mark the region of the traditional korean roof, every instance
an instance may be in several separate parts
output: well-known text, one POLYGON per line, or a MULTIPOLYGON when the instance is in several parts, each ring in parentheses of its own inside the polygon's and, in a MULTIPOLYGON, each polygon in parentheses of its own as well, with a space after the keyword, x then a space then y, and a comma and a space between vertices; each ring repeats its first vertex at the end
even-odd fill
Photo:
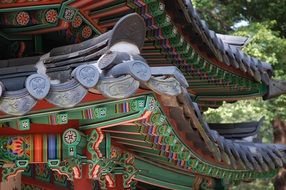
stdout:
MULTIPOLYGON (((275 81, 271 79, 273 72, 271 66, 241 52, 239 48, 246 43, 246 39, 219 35, 209 29, 199 17, 189 1, 100 1, 96 3, 88 1, 45 2, 38 1, 39 6, 42 2, 49 11, 51 6, 61 15, 54 25, 49 25, 43 30, 18 19, 16 33, 24 36, 34 34, 44 34, 52 31, 61 30, 63 26, 72 28, 78 16, 99 35, 77 44, 67 45, 51 49, 43 55, 17 59, 9 59, 0 61, 0 122, 4 129, 0 134, 6 138, 0 138, 1 145, 7 143, 11 134, 22 135, 21 140, 28 144, 29 154, 15 156, 7 151, 7 146, 0 150, 0 160, 3 160, 4 179, 20 170, 24 170, 31 163, 47 163, 50 169, 64 173, 70 181, 80 177, 82 164, 90 163, 88 178, 99 180, 103 187, 107 184, 100 180, 112 181, 111 173, 119 166, 123 168, 125 188, 130 187, 131 180, 172 188, 185 189, 192 185, 187 183, 187 178, 200 186, 205 176, 210 177, 208 182, 216 183, 214 179, 234 181, 250 180, 273 176, 286 162, 286 147, 281 145, 256 143, 246 141, 242 138, 255 135, 261 122, 238 124, 208 124, 203 118, 200 107, 219 106, 222 100, 231 101, 258 96, 271 97, 283 93, 284 82, 275 81), (185 179, 170 183, 158 170, 167 174, 177 175, 185 179), (5 165, 14 162, 17 168, 9 171, 5 165), (149 172, 159 173, 153 179, 149 173, 143 170, 147 166, 149 172), (30 129, 37 131, 42 135, 29 134, 30 129), (82 154, 84 147, 88 153, 88 157, 82 154), (104 148, 98 146, 105 138, 104 148), (78 145, 71 148, 75 138, 78 145), (278 83, 278 91, 273 88, 278 83), (128 12, 136 12, 125 16, 128 12), (151 166, 156 165, 157 171, 151 166), (48 148, 42 149, 48 143, 48 148), (27 26, 22 29, 21 24, 27 26), (39 141, 46 141, 39 145, 39 141)), ((22 10, 35 11, 35 7, 26 2, 21 3, 28 6, 22 10)), ((2 14, 13 10, 10 6, 2 10, 2 14)), ((12 143, 21 137, 12 137, 12 143)), ((12 27, 6 31, 12 32, 16 29, 12 27)), ((42 7, 43 15, 48 16, 42 7)))
POLYGON ((250 38, 246 37, 237 36, 227 35, 220 34, 216 34, 223 42, 224 43, 229 45, 230 46, 234 48, 238 48, 241 49, 247 45, 250 41, 250 38))
MULTIPOLYGON (((38 1, 34 3, 25 1, 20 4, 3 2, 0 6, 0 13, 3 19, 2 25, 4 27, 1 31, 2 37, 12 45, 13 40, 16 53, 18 48, 18 56, 28 53, 48 52, 46 48, 52 48, 58 45, 82 41, 110 30, 123 15, 136 11, 145 21, 147 28, 147 33, 141 55, 147 60, 148 64, 152 66, 169 65, 174 65, 180 69, 190 85, 188 91, 194 95, 196 101, 206 107, 216 107, 222 101, 233 101, 248 98, 262 96, 267 99, 280 94, 284 86, 281 82, 271 80, 273 73, 271 65, 249 56, 242 52, 239 48, 247 43, 247 39, 242 37, 227 36, 216 33, 208 28, 206 23, 201 19, 189 0, 169 1, 109 1, 95 2, 88 0, 83 2, 73 1, 38 1), (25 7, 21 12, 14 10, 15 5, 25 7), (43 43, 46 49, 41 48, 43 43), (27 15, 25 18, 20 15, 27 15), (9 19, 4 19, 10 15, 9 19), (31 37, 36 34, 36 38, 31 37)), ((53 49, 50 54, 53 55, 53 49)))
POLYGON ((263 117, 258 121, 253 122, 233 123, 209 123, 209 125, 210 129, 215 130, 221 135, 227 138, 239 139, 244 138, 257 136, 258 134, 259 129, 263 123, 264 117, 263 117))

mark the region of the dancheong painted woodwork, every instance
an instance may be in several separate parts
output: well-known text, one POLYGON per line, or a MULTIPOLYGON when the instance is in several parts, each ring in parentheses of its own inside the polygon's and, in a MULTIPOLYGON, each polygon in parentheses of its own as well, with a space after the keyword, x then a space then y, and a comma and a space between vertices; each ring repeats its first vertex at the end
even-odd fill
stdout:
POLYGON ((261 178, 272 178, 286 163, 286 147, 282 145, 260 143, 257 139, 257 134, 264 118, 256 122, 222 124, 205 122, 202 112, 207 109, 219 107, 223 101, 230 102, 257 97, 274 98, 286 92, 286 82, 272 79, 273 71, 271 65, 246 55, 240 49, 248 42, 247 38, 223 35, 219 35, 212 31, 199 16, 189 0, 65 0, 1 0, 0 5, 0 164, 1 189, 57 189, 61 190, 74 189, 180 189, 226 189, 229 185, 261 178))

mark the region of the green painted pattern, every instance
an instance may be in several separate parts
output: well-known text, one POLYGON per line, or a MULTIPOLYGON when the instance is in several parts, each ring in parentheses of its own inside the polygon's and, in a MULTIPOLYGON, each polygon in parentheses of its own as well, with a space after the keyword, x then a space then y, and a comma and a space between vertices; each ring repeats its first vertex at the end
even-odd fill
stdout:
MULTIPOLYGON (((49 167, 48 164, 29 164, 26 168, 21 174, 26 177, 30 178, 34 178, 40 181, 39 182, 41 182, 41 181, 51 183, 57 186, 62 187, 68 187, 69 184, 66 176, 58 174, 57 172, 51 172, 49 167)), ((30 190, 34 190, 33 188, 30 190)), ((71 188, 70 186, 69 189, 71 188)), ((23 186, 23 183, 22 184, 23 186)), ((23 190, 23 187, 22 188, 23 190)))
POLYGON ((50 182, 51 178, 51 172, 50 172, 47 164, 35 164, 34 167, 34 172, 35 178, 46 182, 50 182))
POLYGON ((33 165, 29 164, 26 168, 22 173, 23 176, 32 177, 34 173, 33 172, 33 167, 32 169, 33 165))
MULTIPOLYGON (((138 147, 141 147, 142 152, 150 156, 156 155, 160 157, 167 157, 170 164, 172 165, 174 164, 180 168, 186 169, 199 174, 209 176, 216 178, 223 179, 226 181, 249 180, 259 178, 271 178, 277 174, 277 170, 273 170, 268 172, 263 172, 261 173, 253 171, 245 170, 235 170, 213 165, 203 160, 203 159, 184 144, 179 137, 175 132, 170 124, 170 123, 160 107, 160 105, 153 95, 147 95, 147 109, 152 111, 150 122, 151 126, 147 127, 139 123, 138 133, 145 136, 142 140, 134 135, 128 137, 128 134, 125 138, 121 135, 115 135, 118 139, 118 136, 124 139, 118 141, 126 145, 136 147, 131 150, 138 152, 137 151, 138 147), (157 153, 152 151, 157 149, 157 153), (160 142, 155 139, 161 139, 160 142)), ((128 133, 129 129, 130 128, 126 127, 125 129, 128 133)), ((117 127, 114 127, 113 130, 116 130, 117 127)), ((121 130, 121 128, 117 130, 121 130)))
MULTIPOLYGON (((81 129, 95 129, 98 127, 114 124, 116 127, 108 128, 107 129, 137 133, 139 135, 115 135, 111 133, 111 138, 121 138, 120 143, 133 147, 133 151, 140 153, 141 152, 145 156, 158 159, 171 166, 180 169, 188 170, 195 173, 225 180, 226 181, 253 180, 251 179, 272 177, 278 172, 275 170, 260 173, 247 170, 235 170, 216 166, 205 161, 198 155, 185 145, 174 131, 155 96, 151 94, 147 95, 142 95, 124 100, 106 102, 88 105, 66 110, 64 114, 60 112, 53 112, 53 114, 60 114, 63 116, 65 123, 72 119, 92 120, 93 124, 83 125, 81 129), (149 111, 152 113, 148 122, 152 125, 145 126, 141 121, 134 122, 138 125, 136 126, 116 126, 120 122, 127 121, 131 119, 135 119, 142 116, 145 111, 149 111), (83 115, 83 110, 86 111, 87 109, 91 109, 92 113, 97 113, 87 118, 87 115, 83 115), (123 112, 122 105, 129 105, 129 108, 123 112)), ((104 168, 109 167, 111 159, 107 157, 102 160, 100 160, 95 151, 93 155, 93 145, 99 138, 93 135, 98 133, 94 130, 93 132, 87 139, 87 147, 93 156, 90 164, 94 167, 99 163, 104 168)), ((71 170, 71 166, 81 165, 85 158, 81 157, 76 158, 72 157, 69 164, 69 162, 62 163, 57 159, 53 165, 53 160, 49 160, 50 166, 52 168, 61 168, 62 171, 69 173, 71 170)), ((25 117, 31 121, 43 121, 43 119, 39 119, 39 114, 32 114, 25 117)), ((50 112, 45 112, 40 115, 41 118, 49 117, 50 112)), ((106 152, 109 152, 110 143, 106 142, 107 146, 106 152)), ((70 173, 68 177, 72 178, 73 177, 70 173)), ((0 140, 7 142, 3 138, 0 140)), ((62 120, 60 121, 54 120, 58 122, 62 122, 62 120)), ((24 158, 18 158, 22 160, 24 158)))
MULTIPOLYGON (((39 22, 36 24, 30 25, 23 27, 17 27, 3 28, 2 31, 3 35, 6 36, 11 35, 10 33, 26 32, 39 30, 40 29, 56 27, 59 23, 59 19, 60 19, 64 20, 68 22, 72 22, 73 20, 77 15, 80 16, 85 24, 92 28, 93 32, 97 35, 101 34, 99 30, 92 25, 94 24, 91 23, 83 16, 81 14, 78 10, 67 5, 75 1, 73 0, 71 1, 67 1, 61 4, 48 5, 42 6, 33 6, 21 7, 21 11, 28 11, 30 15, 34 16, 33 17, 33 20, 37 20, 39 22), (55 9, 59 13, 58 15, 58 19, 56 23, 46 23, 45 18, 45 12, 51 9, 55 9), (74 15, 72 16, 71 20, 68 20, 64 18, 64 14, 66 10, 72 10, 74 15)), ((0 13, 8 13, 8 14, 13 16, 13 19, 20 9, 18 8, 8 8, 6 9, 0 9, 0 13)), ((15 37, 15 38, 19 38, 21 36, 17 37, 19 36, 15 37)), ((74 27, 70 29, 74 30, 74 27)), ((78 28, 76 31, 79 30, 78 28)), ((10 36, 9 39, 11 38, 10 36)))
POLYGON ((26 160, 15 160, 15 164, 13 166, 9 167, 2 168, 2 181, 3 181, 7 180, 10 175, 14 175, 18 172, 23 172, 28 166, 28 161, 26 160))
MULTIPOLYGON (((162 111, 158 102, 153 95, 146 95, 127 99, 123 101, 112 101, 74 108, 69 110, 67 109, 65 114, 67 115, 65 121, 76 119, 91 120, 92 124, 85 124, 81 126, 80 130, 90 129, 94 129, 98 127, 115 124, 132 119, 135 119, 141 116, 147 110, 151 111, 152 113, 150 121, 152 125, 153 129, 147 128, 144 125, 139 128, 141 134, 146 136, 146 138, 140 140, 144 142, 129 142, 130 144, 137 145, 144 147, 146 144, 154 149, 158 149, 159 156, 164 157, 168 157, 169 161, 175 161, 178 166, 189 169, 193 172, 218 178, 223 178, 230 181, 234 180, 251 179, 269 177, 274 176, 277 172, 276 170, 268 172, 261 173, 245 170, 233 170, 211 165, 203 160, 190 149, 186 146, 183 143, 175 133, 167 118, 162 111), (129 112, 117 112, 115 108, 123 103, 129 103, 130 107, 129 112), (90 109, 96 114, 91 117, 91 119, 86 119, 82 113, 88 109, 90 109), (161 138, 160 146, 155 140, 157 138, 161 138), (161 147, 165 145, 165 149, 161 147)), ((50 117, 51 113, 46 112, 39 117, 32 114, 29 118, 32 123, 36 121, 46 121, 42 118, 50 117)), ((134 127, 119 127, 115 127, 116 130, 134 130, 134 127)), ((139 121, 137 125, 140 125, 139 121)))
MULTIPOLYGON (((109 176, 115 182, 115 174, 123 174, 123 188, 130 188, 132 184, 131 182, 133 177, 139 172, 134 166, 133 161, 134 163, 134 156, 128 152, 124 152, 120 149, 115 147, 111 147, 110 143, 106 142, 106 151, 111 153, 109 155, 105 154, 105 156, 100 156, 101 151, 99 147, 95 147, 100 137, 100 135, 97 130, 93 130, 89 136, 87 140, 88 140, 87 150, 91 155, 91 159, 85 160, 89 165, 89 170, 88 174, 89 178, 98 180, 102 189, 106 189, 107 183, 105 176, 109 176)), ((111 139, 106 139, 107 142, 111 139)), ((104 137, 107 138, 109 137, 104 137)))
POLYGON ((75 129, 71 128, 69 128, 64 132, 62 136, 63 146, 63 159, 70 158, 68 157, 73 157, 77 158, 77 157, 81 158, 84 156, 83 151, 86 146, 87 142, 86 137, 83 133, 75 129))
MULTIPOLYGON (((77 15, 81 16, 81 17, 86 24, 91 27, 96 34, 99 35, 102 33, 91 23, 78 11, 77 12, 74 17, 77 15)), ((71 8, 68 5, 74 2, 76 0, 69 0, 64 2, 63 2, 61 6, 60 14, 59 15, 63 16, 64 12, 64 10, 67 8, 71 8)))
POLYGON ((22 183, 21 186, 21 190, 45 190, 42 188, 38 187, 34 185, 26 184, 22 183))
POLYGON ((146 96, 138 96, 138 97, 122 100, 114 101, 99 103, 90 102, 89 105, 84 105, 73 108, 65 109, 65 113, 60 110, 51 111, 47 110, 43 110, 39 113, 34 113, 25 115, 25 118, 20 117, 16 117, 4 118, 0 119, 0 124, 9 123, 9 126, 17 129, 21 129, 20 124, 23 119, 29 119, 29 123, 40 124, 45 124, 56 125, 67 124, 68 120, 79 120, 81 125, 80 129, 84 130, 90 128, 94 128, 126 121, 131 119, 135 119, 139 117, 144 113, 146 101, 146 96))
MULTIPOLYGON (((67 187, 68 185, 68 181, 66 176, 58 174, 58 172, 53 172, 52 175, 53 175, 53 179, 54 179, 53 183, 57 185, 67 187)), ((70 186, 69 188, 71 188, 70 186)))
MULTIPOLYGON (((152 15, 151 23, 153 21, 156 26, 159 27, 158 31, 161 31, 161 38, 158 38, 158 34, 155 33, 155 30, 147 30, 147 38, 150 40, 155 40, 155 46, 161 49, 161 53, 165 54, 173 64, 177 65, 183 72, 184 70, 179 62, 174 61, 172 53, 166 51, 162 43, 161 39, 165 39, 168 40, 171 46, 187 64, 191 65, 193 69, 198 71, 202 73, 207 73, 208 76, 213 76, 224 81, 228 81, 227 84, 229 85, 233 85, 233 87, 230 87, 230 92, 223 92, 217 93, 222 96, 233 97, 239 97, 242 95, 264 95, 266 86, 264 84, 256 82, 250 80, 236 75, 236 74, 225 71, 222 69, 211 63, 210 63, 198 54, 177 30, 175 26, 172 22, 170 18, 171 18, 166 12, 164 4, 158 0, 146 0, 141 2, 141 7, 133 1, 128 1, 128 5, 132 8, 138 13, 146 17, 152 15)), ((184 72, 185 77, 192 77, 192 73, 184 72)), ((211 97, 213 92, 206 94, 201 95, 211 97)), ((190 89, 192 89, 192 83, 190 83, 190 89)), ((215 89, 219 84, 213 86, 215 89)), ((222 86, 228 86, 226 85, 220 84, 222 86)))
POLYGON ((136 157, 135 162, 135 166, 138 170, 139 168, 139 172, 134 179, 148 183, 155 184, 162 187, 166 188, 170 188, 180 190, 187 190, 192 189, 193 184, 196 177, 192 174, 186 174, 179 172, 173 171, 167 168, 164 168, 159 165, 153 164, 143 160, 136 157))

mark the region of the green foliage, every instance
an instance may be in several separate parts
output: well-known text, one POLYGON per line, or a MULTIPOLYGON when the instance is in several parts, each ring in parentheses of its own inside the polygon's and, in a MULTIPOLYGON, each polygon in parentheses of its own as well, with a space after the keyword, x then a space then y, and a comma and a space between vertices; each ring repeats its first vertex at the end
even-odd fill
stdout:
POLYGON ((234 186, 230 189, 233 190, 273 190, 274 188, 274 187, 270 180, 256 180, 255 182, 249 183, 242 183, 237 186, 234 186))
POLYGON ((274 25, 275 21, 270 22, 256 23, 250 23, 250 26, 240 28, 236 31, 231 34, 242 36, 248 36, 251 38, 251 42, 242 50, 250 55, 272 64, 276 74, 276 78, 285 78, 286 66, 285 68, 286 60, 286 39, 279 37, 279 33, 271 30, 271 26, 274 25))
MULTIPOLYGON (((286 0, 224 0, 193 0, 192 2, 198 10, 202 18, 206 20, 210 28, 219 33, 250 37, 251 41, 242 51, 261 60, 272 64, 275 74, 274 79, 286 79, 286 21, 286 0), (234 27, 242 21, 248 25, 241 27, 234 27)), ((219 109, 210 109, 204 114, 208 122, 240 122, 258 120, 265 115, 265 121, 263 126, 260 131, 263 137, 262 140, 267 143, 272 142, 273 137, 271 121, 275 118, 286 119, 286 96, 281 96, 278 98, 267 101, 261 99, 240 101, 232 104, 224 103, 219 109)), ((274 189, 271 180, 258 180, 253 183, 243 183, 237 186, 231 188, 237 190, 264 189, 274 189)))
POLYGON ((264 102, 262 99, 258 99, 254 100, 250 100, 240 101, 232 104, 226 103, 222 104, 224 105, 217 109, 210 109, 206 112, 205 113, 205 117, 208 122, 221 123, 233 123, 240 122, 257 121, 264 116, 265 118, 264 124, 260 130, 262 141, 266 143, 270 143, 273 139, 272 130, 271 124, 272 116, 267 109, 263 106, 264 102))
POLYGON ((286 2, 285 0, 191 0, 196 7, 201 13, 202 17, 207 20, 212 29, 218 32, 222 31, 227 32, 230 30, 232 25, 242 20, 245 20, 249 22, 262 22, 277 21, 270 27, 274 31, 280 31, 280 37, 286 37, 286 16, 285 12, 286 2))

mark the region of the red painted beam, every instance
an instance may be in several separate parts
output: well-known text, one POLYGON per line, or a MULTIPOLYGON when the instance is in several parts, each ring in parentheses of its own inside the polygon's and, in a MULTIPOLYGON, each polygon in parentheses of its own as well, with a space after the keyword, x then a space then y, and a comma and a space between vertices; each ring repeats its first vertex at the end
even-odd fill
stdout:
POLYGON ((32 123, 30 127, 30 130, 22 130, 24 131, 14 129, 9 127, 5 128, 1 128, 0 132, 0 136, 18 135, 31 134, 61 134, 66 130, 69 128, 78 128, 79 126, 79 122, 75 120, 70 120, 67 124, 59 125, 54 125, 38 124, 34 124, 32 123))
POLYGON ((77 1, 76 1, 70 4, 69 6, 76 8, 80 8, 79 9, 83 7, 84 6, 85 6, 90 3, 94 4, 94 0, 79 0, 77 1))
POLYGON ((116 0, 101 0, 97 2, 92 4, 93 5, 88 6, 83 9, 84 11, 88 11, 94 9, 96 9, 100 7, 108 4, 114 2, 116 2, 116 0))
POLYGON ((105 11, 101 13, 95 14, 90 16, 92 20, 93 19, 98 19, 102 17, 104 17, 111 16, 111 15, 123 13, 131 9, 128 6, 124 5, 124 6, 114 9, 108 10, 110 11, 105 11))
MULTIPOLYGON (((42 101, 38 101, 37 103, 30 113, 35 113, 41 111, 61 110, 63 109, 58 107, 57 107, 45 100, 40 100, 42 101)), ((98 102, 106 100, 108 100, 107 98, 102 95, 98 94, 91 93, 89 92, 84 98, 81 102, 82 103, 94 102, 98 102)), ((151 91, 140 89, 138 89, 136 93, 138 95, 145 92, 149 92, 151 91)), ((0 119, 2 115, 2 119, 3 118, 8 115, 5 114, 0 112, 0 119)), ((26 117, 28 117, 29 114, 27 114, 26 117)), ((60 125, 63 126, 65 125, 60 125)))
MULTIPOLYGON (((33 112, 31 113, 38 111, 43 110, 47 111, 48 110, 50 111, 55 109, 52 108, 56 108, 61 109, 57 107, 45 100, 41 100, 39 101, 38 101, 36 105, 34 107, 31 112, 33 112)), ((98 94, 88 93, 84 98, 81 103, 84 103, 97 101, 101 101, 105 99, 107 99, 103 96, 98 94)), ((6 115, 4 113, 0 113, 0 119, 2 115, 6 115)))
POLYGON ((115 22, 108 22, 110 23, 100 24, 101 29, 102 28, 107 28, 112 27, 117 23, 115 22))

